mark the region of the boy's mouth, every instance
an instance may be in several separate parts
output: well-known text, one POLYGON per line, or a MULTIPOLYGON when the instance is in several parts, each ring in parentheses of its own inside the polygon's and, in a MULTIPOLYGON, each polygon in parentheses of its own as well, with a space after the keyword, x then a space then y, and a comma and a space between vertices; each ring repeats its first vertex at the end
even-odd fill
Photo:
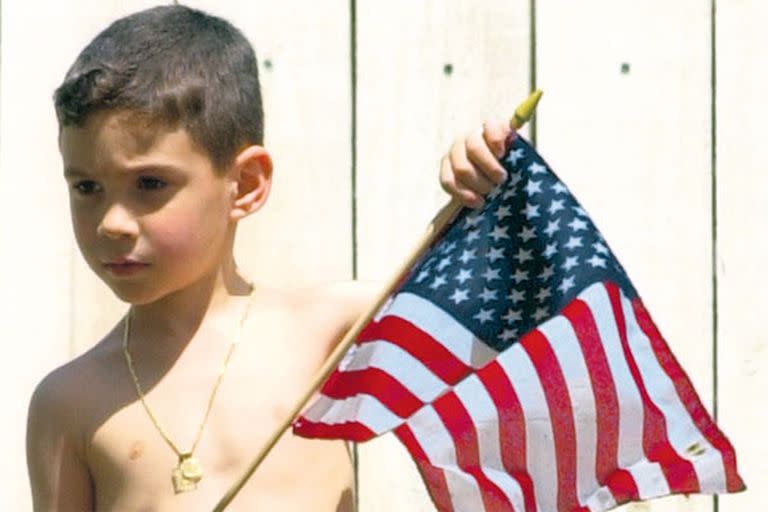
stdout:
POLYGON ((124 276, 133 274, 150 265, 136 260, 121 258, 103 264, 106 269, 115 276, 124 276))

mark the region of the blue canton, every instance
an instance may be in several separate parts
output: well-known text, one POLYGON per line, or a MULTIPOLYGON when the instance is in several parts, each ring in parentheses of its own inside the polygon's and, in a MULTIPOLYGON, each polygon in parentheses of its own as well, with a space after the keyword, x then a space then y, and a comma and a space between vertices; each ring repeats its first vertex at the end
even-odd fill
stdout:
POLYGON ((595 226, 573 196, 532 147, 519 134, 500 161, 508 173, 508 179, 490 192, 482 210, 462 209, 441 237, 421 258, 400 290, 416 294, 438 305, 495 350, 503 350, 541 323, 558 313, 584 289, 595 282, 612 281, 618 285, 631 300, 636 293, 620 264, 595 226))

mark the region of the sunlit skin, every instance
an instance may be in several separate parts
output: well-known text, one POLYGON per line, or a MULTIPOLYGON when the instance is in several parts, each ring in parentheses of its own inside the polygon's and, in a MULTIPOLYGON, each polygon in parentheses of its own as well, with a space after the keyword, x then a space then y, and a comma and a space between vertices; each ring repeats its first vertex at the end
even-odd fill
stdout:
MULTIPOLYGON (((216 170, 205 153, 181 127, 149 127, 123 112, 104 111, 91 114, 84 125, 63 127, 59 141, 75 236, 84 260, 117 297, 134 307, 129 344, 146 400, 169 435, 183 450, 190 446, 202 418, 205 405, 247 301, 250 281, 255 283, 249 316, 195 454, 206 472, 196 491, 174 496, 170 476, 178 458, 156 430, 139 401, 121 349, 124 324, 122 320, 87 352, 49 374, 38 386, 30 406, 27 437, 28 464, 35 510, 210 510, 243 471, 306 388, 312 376, 357 317, 369 307, 383 286, 376 282, 331 283, 287 290, 271 288, 238 270, 232 252, 237 223, 265 205, 272 182, 272 160, 263 146, 245 146, 226 169, 216 170), (129 259, 144 264, 133 268, 104 266, 129 259)), ((352 511, 352 466, 347 447, 340 441, 303 440, 286 433, 229 507, 232 511, 352 511)), ((458 140, 443 160, 440 179, 445 189, 469 206, 481 199, 498 170, 491 152, 507 134, 502 124, 486 124, 484 133, 458 140)))

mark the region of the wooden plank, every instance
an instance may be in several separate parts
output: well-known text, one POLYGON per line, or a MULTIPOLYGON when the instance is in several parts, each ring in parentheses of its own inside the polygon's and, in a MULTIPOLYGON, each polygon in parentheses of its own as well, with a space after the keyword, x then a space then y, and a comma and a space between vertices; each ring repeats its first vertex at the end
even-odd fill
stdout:
MULTIPOLYGON (((590 214, 634 282, 645 303, 706 404, 712 405, 712 317, 710 159, 710 28, 709 3, 696 0, 678 1, 587 0, 580 2, 537 2, 537 82, 546 93, 539 108, 538 137, 541 152, 590 214)), ((677 497, 626 506, 623 510, 684 511, 711 511, 711 496, 677 497)))
MULTIPOLYGON (((357 149, 357 244, 360 279, 387 279, 405 257, 430 220, 447 199, 438 182, 439 160, 455 139, 477 128, 488 116, 507 118, 519 102, 527 96, 529 81, 529 23, 528 2, 495 0, 480 4, 467 0, 411 2, 400 0, 385 4, 357 2, 357 96, 358 100, 357 149)), ((435 510, 408 453, 393 436, 388 435, 360 445, 359 485, 360 512, 397 511, 407 512, 435 510)))
POLYGON ((768 3, 758 0, 718 2, 716 43, 717 93, 717 193, 718 363, 718 409, 719 423, 736 448, 739 468, 748 488, 747 492, 719 497, 719 512, 737 512, 749 510, 764 510, 768 502, 768 488, 764 485, 768 471, 768 410, 759 402, 768 388, 768 342, 763 315, 768 309, 768 279, 764 278, 765 255, 768 250, 768 231, 765 226, 768 216, 768 176, 765 171, 768 154, 764 136, 768 107, 764 96, 768 86, 765 57, 768 46, 765 29, 768 19, 768 3))

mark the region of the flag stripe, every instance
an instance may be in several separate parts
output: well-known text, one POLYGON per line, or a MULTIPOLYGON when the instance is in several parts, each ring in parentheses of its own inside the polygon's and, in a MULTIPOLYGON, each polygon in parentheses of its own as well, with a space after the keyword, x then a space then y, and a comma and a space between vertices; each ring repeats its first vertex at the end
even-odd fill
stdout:
POLYGON ((548 341, 541 331, 535 330, 522 338, 520 343, 528 354, 536 370, 543 389, 553 428, 554 441, 556 457, 555 464, 557 475, 557 502, 558 510, 571 510, 577 507, 578 501, 576 494, 576 440, 571 401, 569 396, 565 379, 556 357, 548 341))
POLYGON ((462 401, 453 393, 447 393, 435 401, 433 405, 435 411, 439 416, 451 437, 449 446, 443 449, 450 450, 455 449, 458 468, 470 475, 476 480, 485 509, 502 512, 507 511, 513 512, 511 504, 501 489, 485 475, 480 466, 479 444, 477 430, 462 401))
POLYGON ((659 332, 641 301, 635 300, 632 304, 636 319, 643 332, 647 335, 658 360, 671 379, 686 409, 691 415, 698 429, 705 437, 720 453, 722 457, 726 481, 726 487, 729 492, 736 492, 744 489, 744 484, 736 472, 735 451, 730 443, 710 419, 689 379, 682 369, 659 332))
POLYGON ((509 475, 517 481, 520 486, 524 502, 525 512, 536 512, 537 508, 531 476, 526 469, 526 434, 525 419, 522 408, 516 392, 504 370, 498 362, 494 361, 478 371, 477 375, 498 410, 499 418, 499 441, 503 466, 509 475))
POLYGON ((629 365, 633 377, 643 400, 644 413, 643 436, 643 446, 647 459, 659 463, 672 493, 696 492, 699 488, 694 468, 689 461, 682 459, 670 444, 664 417, 658 407, 651 399, 646 388, 646 384, 630 347, 630 341, 636 342, 629 334, 637 334, 628 329, 621 302, 619 289, 612 285, 608 285, 608 291, 619 330, 625 357, 629 365))
POLYGON ((415 460, 422 476, 426 484, 433 501, 438 509, 445 512, 454 512, 444 472, 444 471, 430 464, 424 451, 407 424, 403 424, 393 431, 398 438, 406 447, 415 460))
POLYGON ((587 303, 582 300, 576 300, 564 309, 563 314, 574 328, 587 367, 594 399, 596 431, 595 466, 595 474, 598 484, 607 486, 611 490, 615 502, 621 503, 638 498, 638 490, 631 476, 626 470, 618 469, 618 450, 620 426, 618 395, 595 319, 587 303))
POLYGON ((321 394, 316 401, 294 424, 294 430, 302 435, 305 427, 317 423, 324 423, 330 425, 343 425, 347 423, 359 422, 371 431, 378 435, 388 431, 403 423, 402 419, 394 414, 374 397, 364 394, 360 394, 341 400, 335 400, 321 394))
POLYGON ((325 439, 345 439, 356 442, 363 442, 372 439, 378 434, 370 429, 362 423, 358 422, 348 422, 336 424, 330 424, 322 422, 313 422, 302 418, 296 421, 293 425, 293 430, 295 435, 299 429, 302 436, 325 439))
POLYGON ((406 388, 398 379, 381 369, 372 367, 364 370, 345 371, 341 372, 335 371, 329 378, 322 394, 330 398, 337 399, 349 398, 350 393, 360 393, 372 395, 393 413, 402 418, 407 418, 422 406, 423 402, 406 388))

